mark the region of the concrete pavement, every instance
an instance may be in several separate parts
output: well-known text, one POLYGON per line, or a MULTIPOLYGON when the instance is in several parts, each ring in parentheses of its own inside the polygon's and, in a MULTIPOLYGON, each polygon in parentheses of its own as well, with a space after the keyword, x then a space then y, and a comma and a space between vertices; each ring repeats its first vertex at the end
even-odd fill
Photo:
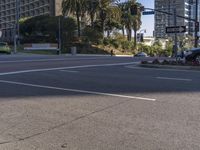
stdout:
POLYGON ((133 65, 138 62, 140 58, 91 57, 72 57, 68 58, 56 56, 56 58, 43 57, 5 58, 0 61, 0 146, 0 150, 88 150, 158 150, 187 149, 196 150, 200 149, 199 139, 200 141, 200 93, 199 78, 200 72, 195 72, 175 70, 162 70, 151 68, 139 68, 133 65))

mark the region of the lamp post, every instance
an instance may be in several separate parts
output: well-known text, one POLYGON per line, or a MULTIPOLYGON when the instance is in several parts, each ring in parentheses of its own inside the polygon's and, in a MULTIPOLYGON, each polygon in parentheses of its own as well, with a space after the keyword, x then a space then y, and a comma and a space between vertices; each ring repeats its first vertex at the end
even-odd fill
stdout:
POLYGON ((15 20, 16 32, 16 36, 18 37, 16 37, 18 45, 20 44, 19 38, 20 36, 20 27, 19 23, 20 15, 20 6, 21 0, 15 0, 15 4, 16 2, 15 7, 15 20))
POLYGON ((60 15, 58 19, 59 33, 59 38, 58 43, 59 41, 58 45, 59 43, 59 55, 61 52, 61 45, 62 47, 61 38, 61 17, 60 15))

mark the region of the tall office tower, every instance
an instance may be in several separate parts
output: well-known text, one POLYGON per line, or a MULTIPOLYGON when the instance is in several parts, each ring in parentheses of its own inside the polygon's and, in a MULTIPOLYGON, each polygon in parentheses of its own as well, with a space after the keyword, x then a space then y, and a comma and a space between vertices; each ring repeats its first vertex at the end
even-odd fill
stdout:
MULTIPOLYGON (((176 12, 177 15, 183 16, 194 19, 195 17, 195 0, 155 0, 155 9, 161 10, 169 13, 173 14, 176 12)), ((175 25, 174 16, 165 14, 164 13, 156 12, 155 15, 155 29, 154 34, 156 38, 166 38, 170 36, 173 36, 173 34, 166 34, 166 27, 169 26, 173 26, 175 25)), ((185 34, 181 34, 183 35, 187 34, 188 35, 194 35, 194 25, 195 25, 193 21, 189 21, 189 20, 177 17, 176 25, 179 26, 185 26, 187 27, 187 31, 185 34)))
POLYGON ((18 16, 21 18, 28 17, 32 17, 36 16, 45 15, 56 16, 61 14, 61 6, 62 0, 0 0, 0 30, 3 31, 3 37, 0 39, 3 40, 10 41, 14 35, 13 29, 13 25, 15 24, 17 17, 18 16), (18 11, 20 15, 16 15, 17 13, 18 11))

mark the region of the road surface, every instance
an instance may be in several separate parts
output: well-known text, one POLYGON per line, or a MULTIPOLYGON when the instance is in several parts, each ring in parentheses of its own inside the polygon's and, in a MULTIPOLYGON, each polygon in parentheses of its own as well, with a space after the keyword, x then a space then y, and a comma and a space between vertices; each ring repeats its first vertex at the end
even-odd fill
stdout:
POLYGON ((200 150, 200 72, 194 71, 169 70, 141 68, 137 66, 140 58, 123 57, 83 57, 49 56, 0 56, 0 150, 180 150, 200 150))

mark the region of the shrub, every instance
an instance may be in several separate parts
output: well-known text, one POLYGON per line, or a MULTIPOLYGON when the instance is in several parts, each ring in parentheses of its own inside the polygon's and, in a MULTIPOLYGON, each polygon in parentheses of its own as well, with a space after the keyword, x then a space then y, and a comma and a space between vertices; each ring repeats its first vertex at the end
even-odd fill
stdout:
POLYGON ((120 42, 118 40, 114 39, 113 38, 110 42, 111 45, 115 48, 119 48, 120 46, 120 42))
POLYGON ((97 44, 101 43, 101 41, 103 38, 103 34, 99 31, 98 31, 93 28, 89 26, 85 27, 83 31, 84 41, 87 42, 91 42, 95 44, 97 44))
POLYGON ((110 39, 108 38, 104 38, 103 43, 105 46, 110 45, 110 39))
POLYGON ((152 64, 160 64, 160 61, 157 59, 156 59, 152 61, 152 64))
POLYGON ((125 50, 128 50, 132 48, 132 43, 129 41, 121 41, 121 48, 125 50))
POLYGON ((170 64, 169 61, 165 60, 161 63, 164 65, 169 65, 170 64))
POLYGON ((142 61, 141 64, 148 64, 148 61, 142 61))

